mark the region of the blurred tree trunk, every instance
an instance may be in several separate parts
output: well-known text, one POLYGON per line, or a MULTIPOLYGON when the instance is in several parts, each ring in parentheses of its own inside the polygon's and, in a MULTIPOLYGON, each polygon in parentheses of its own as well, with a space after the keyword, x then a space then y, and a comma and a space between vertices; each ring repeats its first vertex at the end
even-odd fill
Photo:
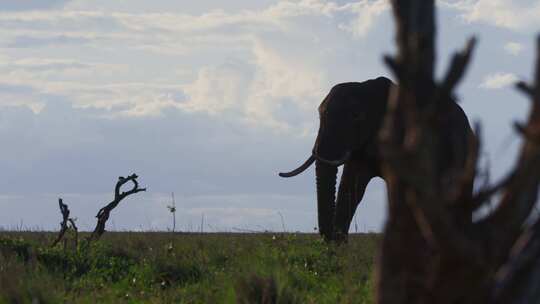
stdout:
MULTIPOLYGON (((391 0, 396 21, 398 53, 395 57, 385 57, 386 61, 400 84, 391 95, 383 129, 380 136, 384 162, 384 175, 388 185, 389 213, 377 265, 377 283, 376 302, 385 304, 404 303, 540 303, 540 220, 530 225, 525 225, 536 203, 540 174, 540 61, 537 67, 534 86, 519 83, 517 87, 531 98, 532 104, 529 120, 524 125, 516 124, 518 130, 523 137, 521 152, 514 168, 502 182, 471 195, 470 190, 478 173, 477 166, 480 143, 477 138, 470 138, 470 154, 465 169, 454 168, 451 178, 448 171, 442 171, 444 159, 440 156, 442 121, 448 113, 447 106, 455 100, 452 92, 463 76, 475 45, 475 39, 470 39, 464 50, 455 54, 443 81, 436 81, 433 74, 435 62, 435 0, 391 0), (472 212, 485 206, 489 198, 496 192, 501 192, 500 200, 493 211, 480 220, 472 222, 472 212), (456 181, 448 184, 449 179, 456 181)), ((540 39, 537 53, 540 59, 540 39)), ((480 137, 478 125, 476 134, 480 137)))

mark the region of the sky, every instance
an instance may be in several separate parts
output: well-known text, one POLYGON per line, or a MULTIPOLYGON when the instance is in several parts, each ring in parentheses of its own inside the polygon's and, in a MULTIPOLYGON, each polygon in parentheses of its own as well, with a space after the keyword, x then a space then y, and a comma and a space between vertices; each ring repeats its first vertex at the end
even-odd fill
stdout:
MULTIPOLYGON (((166 207, 171 203, 171 192, 175 194, 177 209, 177 230, 190 231, 211 231, 313 231, 316 224, 316 200, 313 168, 292 179, 279 179, 277 172, 295 168, 309 156, 318 127, 317 106, 335 83, 363 80, 380 76, 392 77, 381 59, 384 54, 395 54, 394 27, 388 0, 329 1, 317 0, 204 0, 192 1, 158 0, 0 0, 0 213, 0 228, 57 229, 61 219, 56 198, 63 197, 82 230, 94 229, 96 211, 111 200, 117 177, 137 173, 148 191, 128 197, 112 213, 108 230, 165 230, 171 228, 171 215, 166 207)), ((540 0, 438 0, 438 51, 437 76, 444 75, 451 53, 463 47, 467 38, 475 34, 480 40, 467 76, 456 92, 471 122, 482 122, 485 155, 495 181, 512 167, 520 142, 510 124, 526 117, 528 101, 513 88, 514 81, 532 79, 535 37, 540 27, 540 0)), ((386 199, 385 182, 374 178, 357 212, 351 231, 379 231, 384 223, 386 199)))

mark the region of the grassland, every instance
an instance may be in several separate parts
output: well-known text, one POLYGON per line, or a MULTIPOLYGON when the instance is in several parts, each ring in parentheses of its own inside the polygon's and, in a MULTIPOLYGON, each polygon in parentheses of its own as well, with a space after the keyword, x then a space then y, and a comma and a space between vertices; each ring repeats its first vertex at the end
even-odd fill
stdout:
POLYGON ((220 234, 122 233, 108 233, 99 241, 89 246, 83 243, 75 246, 70 234, 67 242, 51 249, 50 244, 55 234, 41 232, 0 232, 0 303, 348 303, 372 303, 373 275, 373 262, 379 236, 375 234, 352 235, 349 244, 338 247, 325 245, 317 236, 308 234, 220 234))

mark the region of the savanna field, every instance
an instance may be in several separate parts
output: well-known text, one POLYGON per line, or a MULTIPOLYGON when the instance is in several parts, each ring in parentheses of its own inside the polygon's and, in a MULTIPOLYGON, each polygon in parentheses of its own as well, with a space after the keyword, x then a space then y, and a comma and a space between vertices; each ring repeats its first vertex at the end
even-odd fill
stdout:
POLYGON ((84 241, 85 233, 80 233, 78 247, 74 241, 75 235, 68 233, 63 243, 50 247, 55 234, 42 232, 0 232, 0 303, 266 303, 373 303, 374 259, 380 238, 378 234, 352 234, 348 244, 337 247, 323 242, 318 235, 269 233, 259 234, 190 234, 157 232, 139 233, 123 232, 107 233, 97 242, 87 245, 84 241))
POLYGON ((220 1, 130 0, 0 0, 0 188, 0 304, 85 303, 164 303, 315 304, 324 303, 431 304, 485 304, 540 303, 540 213, 538 209, 540 173, 540 0, 236 0, 220 1))

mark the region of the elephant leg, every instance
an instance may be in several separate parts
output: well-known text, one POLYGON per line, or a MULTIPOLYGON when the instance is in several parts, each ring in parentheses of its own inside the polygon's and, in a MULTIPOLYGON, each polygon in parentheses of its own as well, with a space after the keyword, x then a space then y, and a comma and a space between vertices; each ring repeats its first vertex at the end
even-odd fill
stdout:
POLYGON ((317 192, 318 218, 319 232, 324 239, 328 241, 332 239, 333 235, 333 220, 335 212, 335 199, 337 172, 338 171, 337 167, 325 164, 318 161, 316 163, 316 176, 317 192))
POLYGON ((335 238, 339 243, 347 240, 349 228, 358 205, 363 197, 367 186, 373 175, 369 167, 357 161, 353 161, 345 164, 339 188, 336 207, 336 213, 334 219, 335 238))

